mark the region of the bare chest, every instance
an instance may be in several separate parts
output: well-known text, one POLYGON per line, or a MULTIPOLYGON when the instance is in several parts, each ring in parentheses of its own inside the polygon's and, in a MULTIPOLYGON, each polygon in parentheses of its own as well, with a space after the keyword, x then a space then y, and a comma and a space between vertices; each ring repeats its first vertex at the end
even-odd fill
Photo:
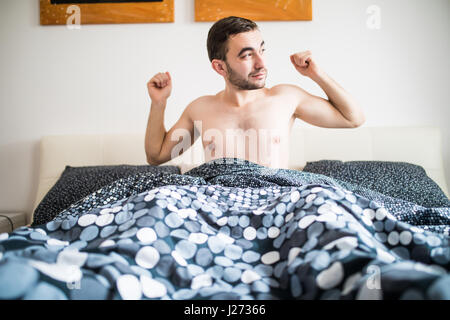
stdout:
POLYGON ((197 113, 194 118, 194 123, 196 128, 199 132, 206 133, 209 131, 214 132, 219 132, 226 136, 234 135, 235 136, 254 133, 258 135, 267 131, 285 131, 289 127, 291 115, 286 107, 275 105, 275 100, 269 100, 265 103, 257 104, 253 106, 242 108, 238 108, 219 106, 209 108, 205 106, 202 111, 197 113))
POLYGON ((273 158, 273 153, 280 154, 288 154, 290 130, 293 122, 288 108, 282 105, 278 105, 272 100, 268 100, 267 103, 252 106, 248 108, 224 108, 214 107, 210 109, 204 108, 202 112, 198 112, 193 120, 197 131, 201 136, 203 147, 205 151, 206 160, 223 157, 233 157, 242 158, 263 164, 268 161, 263 161, 263 155, 266 158, 273 158))

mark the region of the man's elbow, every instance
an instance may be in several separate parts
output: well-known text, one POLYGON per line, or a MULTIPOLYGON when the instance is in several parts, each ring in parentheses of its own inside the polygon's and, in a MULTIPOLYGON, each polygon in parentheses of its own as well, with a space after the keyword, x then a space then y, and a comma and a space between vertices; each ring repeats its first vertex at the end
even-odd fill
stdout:
POLYGON ((149 165, 153 165, 156 166, 162 163, 162 162, 157 159, 153 157, 147 157, 147 161, 149 165))
POLYGON ((361 126, 365 123, 365 119, 360 119, 362 120, 355 121, 351 124, 352 126, 352 128, 357 128, 361 126))
POLYGON ((361 113, 357 118, 352 121, 351 120, 351 124, 352 128, 356 128, 362 126, 365 122, 365 118, 364 114, 361 113))

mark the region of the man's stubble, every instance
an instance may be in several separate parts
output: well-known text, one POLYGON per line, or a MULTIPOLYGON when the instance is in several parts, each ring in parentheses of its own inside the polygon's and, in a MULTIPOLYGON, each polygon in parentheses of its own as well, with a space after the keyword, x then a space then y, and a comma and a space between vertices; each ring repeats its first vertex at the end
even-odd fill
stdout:
MULTIPOLYGON (((261 85, 254 83, 253 83, 248 79, 243 79, 238 73, 233 70, 229 64, 225 61, 225 63, 227 67, 228 73, 227 78, 230 83, 238 88, 238 89, 243 90, 253 90, 260 89, 265 87, 265 80, 261 85)), ((261 69, 254 73, 256 74, 258 73, 262 70, 261 69)), ((266 74, 267 76, 267 71, 266 74)), ((250 74, 249 77, 251 76, 250 74)))

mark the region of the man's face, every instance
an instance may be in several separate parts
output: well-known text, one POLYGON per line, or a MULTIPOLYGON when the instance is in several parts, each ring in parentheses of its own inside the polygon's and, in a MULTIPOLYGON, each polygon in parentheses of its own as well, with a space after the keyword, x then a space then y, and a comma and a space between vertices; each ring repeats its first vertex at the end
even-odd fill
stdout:
POLYGON ((228 50, 225 63, 227 68, 227 78, 230 83, 241 90, 249 90, 260 89, 264 87, 267 75, 267 71, 264 56, 265 46, 259 30, 255 30, 246 32, 231 36, 228 41, 228 50))

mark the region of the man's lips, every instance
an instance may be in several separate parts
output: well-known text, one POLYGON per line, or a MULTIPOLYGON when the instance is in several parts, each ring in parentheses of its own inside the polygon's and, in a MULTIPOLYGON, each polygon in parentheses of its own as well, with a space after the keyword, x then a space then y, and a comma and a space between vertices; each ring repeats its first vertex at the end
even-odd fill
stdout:
POLYGON ((252 77, 262 78, 260 77, 262 77, 266 74, 264 73, 258 73, 260 74, 252 75, 252 77))

